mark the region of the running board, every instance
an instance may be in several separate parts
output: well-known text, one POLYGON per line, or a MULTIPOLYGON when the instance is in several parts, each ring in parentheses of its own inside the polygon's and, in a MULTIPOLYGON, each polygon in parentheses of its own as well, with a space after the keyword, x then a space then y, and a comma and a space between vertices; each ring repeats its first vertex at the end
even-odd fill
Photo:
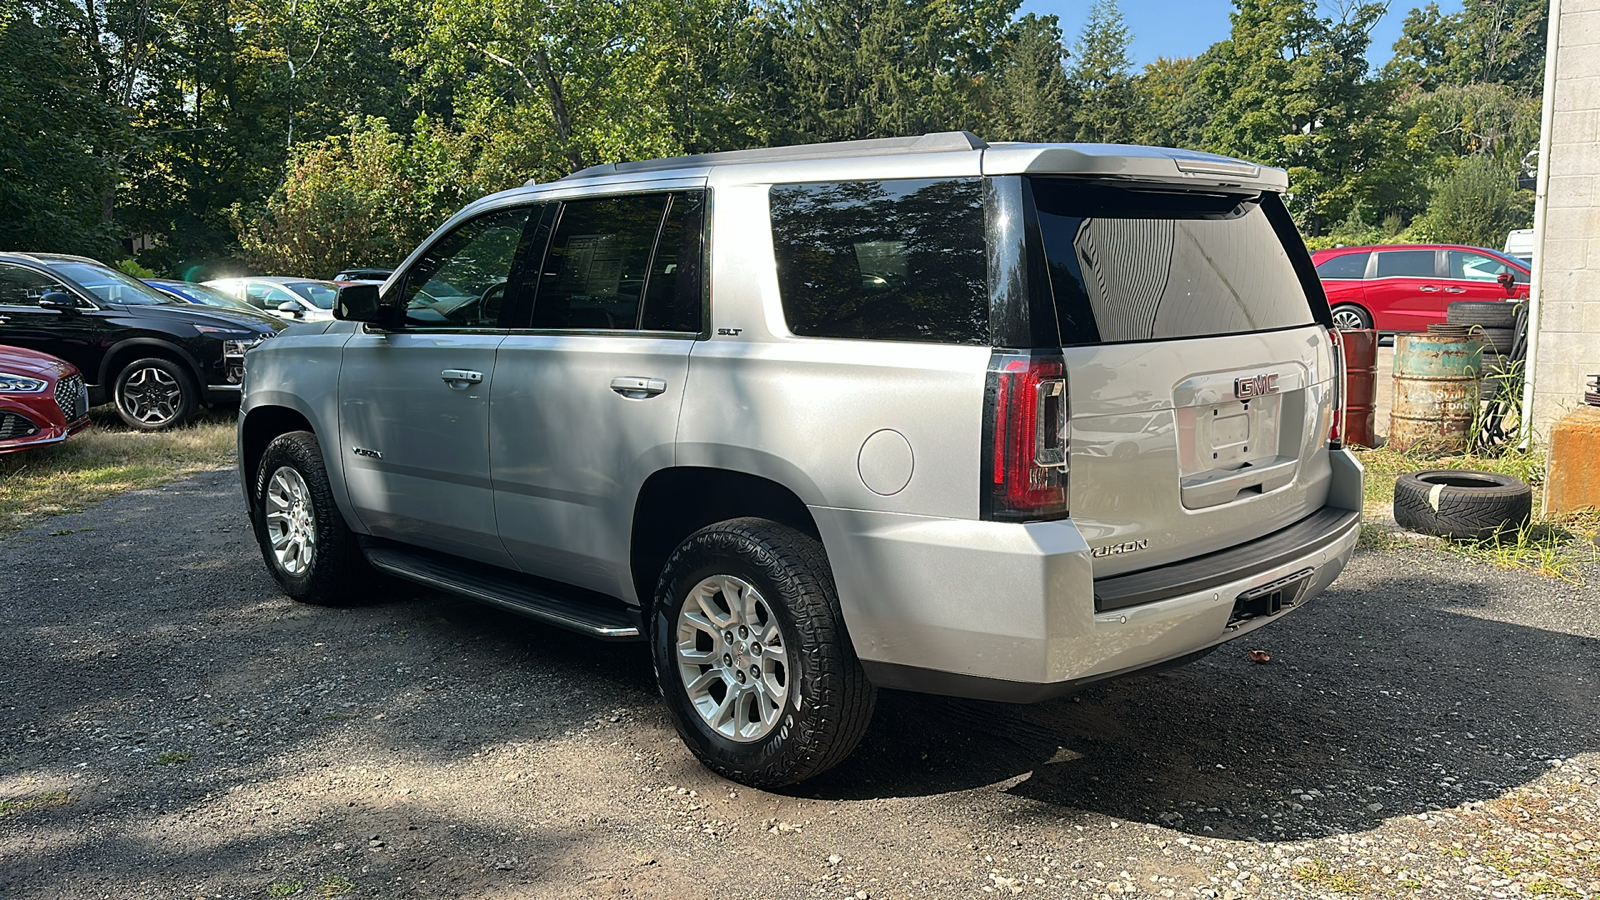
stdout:
POLYGON ((364 548, 365 559, 376 569, 401 578, 507 610, 552 625, 609 641, 637 641, 643 638, 637 614, 621 601, 600 602, 563 596, 558 592, 521 581, 515 573, 500 574, 489 567, 462 561, 446 560, 385 546, 364 548))

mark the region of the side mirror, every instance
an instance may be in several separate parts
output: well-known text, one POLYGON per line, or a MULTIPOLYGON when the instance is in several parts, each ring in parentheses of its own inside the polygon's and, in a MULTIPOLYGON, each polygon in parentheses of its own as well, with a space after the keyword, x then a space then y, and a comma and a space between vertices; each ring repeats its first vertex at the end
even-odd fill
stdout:
POLYGON ((288 314, 298 318, 302 316, 303 312, 299 304, 292 301, 284 301, 277 306, 277 312, 288 314))
POLYGON ((385 327, 390 327, 388 311, 380 304, 379 286, 372 284, 348 284, 339 286, 334 305, 334 317, 339 320, 369 323, 385 327))
POLYGON ((1503 271, 1497 275, 1497 281, 1503 286, 1507 288, 1512 287, 1515 281, 1514 275, 1508 271, 1503 271))
POLYGON ((78 308, 78 302, 69 294, 62 291, 48 291, 43 294, 38 301, 37 305, 41 308, 67 313, 75 313, 78 308))

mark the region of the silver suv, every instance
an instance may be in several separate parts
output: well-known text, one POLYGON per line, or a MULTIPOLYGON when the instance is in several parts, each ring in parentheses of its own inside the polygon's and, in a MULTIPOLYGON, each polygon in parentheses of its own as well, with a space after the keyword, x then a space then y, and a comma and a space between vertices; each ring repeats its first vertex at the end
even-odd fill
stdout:
POLYGON ((1330 436, 1342 378, 1318 277, 1282 203, 1283 171, 1196 152, 1106 145, 992 144, 961 132, 605 165, 485 198, 462 210, 416 250, 384 285, 342 288, 334 322, 300 324, 250 354, 239 431, 241 473, 264 559, 293 598, 336 605, 373 596, 372 568, 603 639, 648 641, 666 706, 688 746, 713 771, 767 788, 810 778, 848 757, 868 726, 878 687, 1023 702, 1056 696, 1092 681, 1190 660, 1309 600, 1337 577, 1356 545, 1363 484, 1360 464, 1330 436))

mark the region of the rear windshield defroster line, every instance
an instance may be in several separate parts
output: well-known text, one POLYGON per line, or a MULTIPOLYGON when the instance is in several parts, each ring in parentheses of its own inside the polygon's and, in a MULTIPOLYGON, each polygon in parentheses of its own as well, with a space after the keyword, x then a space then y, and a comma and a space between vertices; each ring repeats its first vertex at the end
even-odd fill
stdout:
POLYGON ((1276 196, 1235 193, 1168 192, 1062 179, 1032 178, 1029 183, 1047 277, 1044 289, 1053 305, 1062 346, 1168 340, 1271 331, 1313 325, 1317 320, 1291 252, 1304 252, 1302 247, 1288 248, 1263 206, 1278 203, 1276 196))

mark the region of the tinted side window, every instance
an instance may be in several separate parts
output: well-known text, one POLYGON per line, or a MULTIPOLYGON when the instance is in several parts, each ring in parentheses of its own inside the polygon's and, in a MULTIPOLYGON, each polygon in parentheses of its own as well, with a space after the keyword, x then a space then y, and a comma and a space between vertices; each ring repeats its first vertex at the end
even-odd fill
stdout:
POLYGON ((702 234, 705 199, 702 192, 672 194, 651 267, 640 324, 641 329, 655 331, 699 332, 702 327, 703 312, 702 265, 702 234))
POLYGON ((402 297, 407 325, 426 327, 494 328, 499 324, 500 311, 509 293, 516 294, 522 280, 516 264, 530 212, 526 206, 491 212, 462 224, 431 247, 406 275, 402 297))
POLYGON ((291 293, 284 289, 275 285, 260 283, 249 283, 246 289, 246 300, 257 308, 265 310, 275 310, 283 303, 294 303, 298 306, 296 299, 291 293))
POLYGON ((925 180, 908 179, 831 184, 773 185, 770 194, 772 230, 783 309, 790 331, 803 336, 976 344, 988 343, 987 266, 981 184, 979 179, 925 180))
POLYGON ((1376 277, 1410 277, 1431 278, 1435 277, 1435 252, 1430 250, 1410 250, 1406 251, 1379 251, 1376 277))
POLYGON ((668 195, 640 195, 568 202, 564 205, 546 255, 533 310, 532 327, 542 329, 637 329, 642 297, 650 266, 652 253, 666 209, 668 195))
POLYGON ((1511 272, 1515 281, 1526 282, 1526 277, 1522 272, 1503 260, 1481 253, 1452 250, 1447 252, 1448 269, 1450 279, 1483 282, 1495 282, 1502 272, 1511 272))
POLYGON ((0 305, 35 307, 44 293, 54 291, 65 291, 64 286, 48 276, 26 267, 0 263, 0 305))
POLYGON ((1335 279, 1351 279, 1358 280, 1364 278, 1365 273, 1370 256, 1370 252, 1344 254, 1327 259, 1316 267, 1319 277, 1326 280, 1335 279))

